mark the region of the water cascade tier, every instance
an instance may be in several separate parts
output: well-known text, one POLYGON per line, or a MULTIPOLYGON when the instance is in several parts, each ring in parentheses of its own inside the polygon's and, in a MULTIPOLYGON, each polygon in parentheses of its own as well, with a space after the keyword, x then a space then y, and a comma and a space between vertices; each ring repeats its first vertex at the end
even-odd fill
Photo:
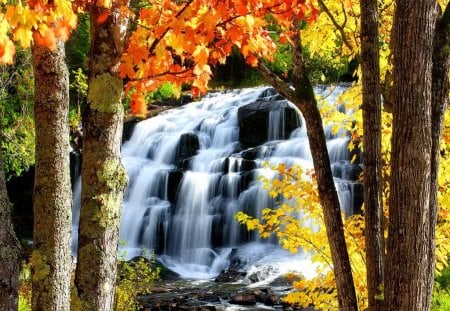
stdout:
MULTIPOLYGON (((269 197, 258 176, 273 177, 275 172, 262 166, 266 162, 273 164, 281 163, 301 165, 305 168, 313 168, 304 121, 297 108, 291 103, 283 98, 271 87, 258 87, 249 89, 212 93, 199 101, 166 111, 155 117, 137 123, 129 140, 125 141, 122 148, 123 163, 129 176, 129 183, 125 193, 120 230, 120 235, 127 258, 154 252, 163 263, 183 276, 193 278, 212 278, 232 264, 238 264, 248 270, 273 264, 269 270, 281 273, 300 269, 306 275, 310 269, 306 254, 291 255, 278 246, 275 239, 262 240, 256 232, 249 232, 235 220, 234 215, 241 210, 253 216, 260 216, 262 210, 275 204, 269 197)), ((361 204, 361 185, 356 181, 362 166, 350 163, 351 156, 347 148, 349 137, 341 134, 332 135, 329 127, 327 131, 327 143, 342 208, 348 216, 361 204)), ((314 90, 319 94, 329 93, 326 100, 333 101, 347 86, 339 85, 331 91, 325 87, 318 87, 314 90)))

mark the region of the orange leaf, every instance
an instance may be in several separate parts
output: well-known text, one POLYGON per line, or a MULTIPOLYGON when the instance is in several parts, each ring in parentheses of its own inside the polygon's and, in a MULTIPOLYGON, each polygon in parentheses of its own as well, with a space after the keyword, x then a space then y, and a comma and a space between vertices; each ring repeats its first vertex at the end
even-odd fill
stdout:
POLYGON ((33 38, 37 44, 48 48, 52 50, 56 49, 56 39, 54 31, 50 29, 47 29, 43 36, 39 31, 35 31, 33 34, 33 38))
POLYGON ((106 11, 104 12, 97 17, 97 22, 98 24, 102 24, 106 21, 109 16, 109 13, 110 12, 106 11))
POLYGON ((14 45, 10 39, 6 37, 7 38, 0 38, 0 64, 13 64, 14 56, 16 50, 14 45))
POLYGON ((144 97, 141 95, 143 94, 133 94, 131 97, 131 101, 130 105, 132 112, 133 115, 144 114, 146 114, 147 110, 147 106, 144 97))

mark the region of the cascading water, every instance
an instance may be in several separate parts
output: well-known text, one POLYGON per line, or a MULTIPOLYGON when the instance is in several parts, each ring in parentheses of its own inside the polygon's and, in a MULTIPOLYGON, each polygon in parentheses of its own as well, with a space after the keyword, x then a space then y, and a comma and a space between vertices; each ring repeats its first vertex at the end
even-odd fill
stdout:
MULTIPOLYGON (((305 127, 297 110, 292 104, 278 96, 271 87, 259 87, 250 89, 210 94, 200 101, 167 111, 137 124, 130 139, 123 144, 122 152, 123 162, 129 176, 129 184, 125 193, 120 233, 128 259, 142 254, 144 250, 154 250, 163 263, 183 276, 197 278, 211 278, 230 265, 230 257, 239 258, 240 264, 261 265, 271 262, 287 268, 293 266, 302 269, 301 273, 308 274, 308 265, 303 254, 291 255, 276 245, 276 241, 262 241, 256 232, 249 232, 233 218, 239 209, 254 216, 260 216, 263 208, 275 206, 257 178, 261 174, 270 177, 275 173, 263 167, 263 162, 297 164, 312 169, 312 162, 305 127)), ((346 148, 349 137, 333 136, 328 129, 327 134, 330 155, 342 206, 346 214, 351 214, 354 204, 355 182, 348 180, 355 174, 355 165, 349 165, 350 156, 346 148)), ((333 101, 333 97, 340 93, 345 86, 338 86, 327 99, 333 101)), ((317 87, 316 92, 325 91, 317 87)), ((280 268, 280 272, 287 272, 280 268)))

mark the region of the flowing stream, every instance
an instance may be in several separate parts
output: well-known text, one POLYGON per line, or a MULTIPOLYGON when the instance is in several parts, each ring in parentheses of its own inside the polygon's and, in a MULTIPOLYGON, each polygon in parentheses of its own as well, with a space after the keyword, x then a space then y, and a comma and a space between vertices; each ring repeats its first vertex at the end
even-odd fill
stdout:
MULTIPOLYGON (((315 270, 304 253, 292 255, 278 246, 275 239, 262 240, 256 232, 249 232, 235 220, 234 215, 241 210, 254 216, 260 216, 263 208, 275 206, 257 176, 273 177, 275 172, 263 167, 263 162, 295 164, 312 169, 312 161, 303 120, 296 107, 282 98, 270 87, 253 88, 209 94, 201 100, 162 113, 155 117, 140 122, 135 126, 131 138, 123 144, 122 152, 124 165, 129 175, 129 184, 125 192, 120 233, 123 244, 121 248, 129 258, 153 251, 164 264, 184 277, 202 279, 215 277, 220 271, 236 264, 241 268, 258 275, 259 281, 269 281, 281 274, 291 271, 301 272, 306 276, 312 276, 315 270)), ((333 135, 328 127, 327 140, 334 175, 342 207, 346 214, 352 214, 359 199, 357 194, 361 187, 353 177, 361 165, 350 164, 350 155, 347 149, 348 136, 333 135)), ((314 89, 319 94, 328 94, 327 100, 332 101, 347 86, 338 84, 332 91, 324 87, 314 89)), ((73 219, 77 219, 79 204, 75 201, 73 219)), ((79 181, 74 192, 79 191, 79 181)))

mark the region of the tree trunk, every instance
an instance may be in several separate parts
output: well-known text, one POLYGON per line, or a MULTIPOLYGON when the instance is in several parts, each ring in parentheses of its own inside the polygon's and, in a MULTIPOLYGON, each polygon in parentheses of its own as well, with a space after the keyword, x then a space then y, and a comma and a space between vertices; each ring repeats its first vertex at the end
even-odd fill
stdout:
POLYGON ((289 85, 283 81, 261 63, 258 69, 267 80, 270 83, 284 96, 298 107, 304 116, 317 182, 320 202, 323 209, 324 219, 328 241, 330 245, 340 309, 348 311, 353 310, 357 310, 358 306, 349 257, 347 250, 344 233, 341 209, 333 178, 323 125, 321 117, 314 94, 312 86, 308 78, 303 58, 302 50, 299 33, 293 36, 292 41, 296 44, 293 48, 293 83, 295 91, 291 89, 289 85))
POLYGON ((448 48, 450 41, 450 4, 447 4, 444 14, 438 19, 434 39, 433 59, 432 82, 432 145, 431 168, 431 177, 430 182, 431 186, 430 199, 430 225, 429 268, 429 274, 433 274, 435 270, 435 230, 437 219, 438 204, 437 203, 438 181, 440 152, 440 148, 444 116, 448 105, 449 83, 448 79, 450 60, 450 51, 448 48))
POLYGON ((360 0, 361 12, 361 55, 362 77, 362 101, 364 140, 364 203, 366 254, 366 263, 368 292, 369 310, 382 310, 384 302, 382 298, 384 279, 384 240, 381 173, 381 96, 379 56, 377 0, 360 0))
POLYGON ((69 106, 69 80, 67 67, 65 61, 64 44, 59 40, 56 50, 52 51, 44 47, 34 46, 32 50, 35 79, 35 105, 36 157, 34 196, 34 234, 33 238, 34 248, 31 259, 32 267, 32 302, 33 310, 59 310, 70 310, 70 277, 72 260, 70 247, 71 217, 71 207, 72 201, 69 166, 69 128, 67 123, 69 106))
POLYGON ((2 306, 2 310, 9 311, 16 311, 18 307, 19 274, 20 272, 20 246, 15 234, 11 218, 11 204, 8 197, 3 164, 2 147, 2 137, 0 132, 0 223, 2 224, 0 227, 0 299, 2 306))
POLYGON ((128 20, 113 9, 104 23, 98 24, 99 18, 107 9, 92 6, 90 9, 91 30, 90 71, 88 86, 88 103, 83 115, 83 136, 82 196, 82 206, 80 214, 78 254, 75 282, 83 310, 98 310, 107 311, 112 309, 116 277, 116 265, 120 217, 123 195, 127 180, 127 175, 121 163, 121 156, 120 152, 123 116, 122 96, 123 90, 123 82, 118 75, 118 67, 122 51, 125 46, 128 20))
POLYGON ((414 1, 398 0, 394 18, 394 52, 393 121, 391 164, 391 188, 389 210, 389 230, 387 247, 385 296, 387 310, 429 311, 433 281, 433 272, 429 270, 430 254, 432 225, 430 221, 432 214, 430 204, 431 150, 432 146, 431 133, 431 85, 433 40, 435 24, 436 2, 432 0, 418 0, 414 1))

